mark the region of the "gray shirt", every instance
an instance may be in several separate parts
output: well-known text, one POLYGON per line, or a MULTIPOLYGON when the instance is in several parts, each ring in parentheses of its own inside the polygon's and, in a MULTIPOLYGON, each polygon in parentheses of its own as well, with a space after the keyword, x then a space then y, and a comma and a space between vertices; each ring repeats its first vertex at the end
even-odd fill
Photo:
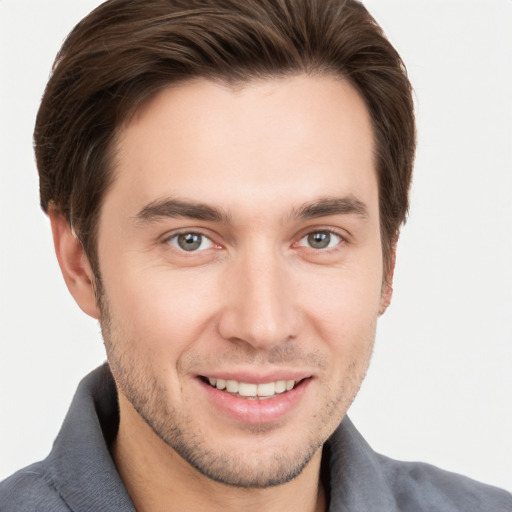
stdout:
MULTIPOLYGON (((108 365, 104 365, 85 377, 79 386, 50 455, 44 460, 19 471, 0 484, 0 512, 133 512, 135 509, 108 450, 116 435, 119 421, 116 390, 108 365)), ((462 476, 440 470, 427 464, 399 462, 375 453, 357 431, 349 419, 345 418, 324 447, 323 461, 331 512, 456 512, 512 512, 512 495, 505 491, 479 483, 462 476)))

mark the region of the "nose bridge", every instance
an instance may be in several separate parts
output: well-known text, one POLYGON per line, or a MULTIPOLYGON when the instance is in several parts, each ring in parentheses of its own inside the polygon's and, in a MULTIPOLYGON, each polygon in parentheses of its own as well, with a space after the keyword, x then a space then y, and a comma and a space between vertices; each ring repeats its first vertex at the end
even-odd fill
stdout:
POLYGON ((292 283, 283 258, 270 243, 259 243, 257 247, 243 252, 227 271, 226 303, 219 324, 222 337, 241 340, 257 348, 269 347, 295 337, 297 325, 297 313, 294 306, 292 283))

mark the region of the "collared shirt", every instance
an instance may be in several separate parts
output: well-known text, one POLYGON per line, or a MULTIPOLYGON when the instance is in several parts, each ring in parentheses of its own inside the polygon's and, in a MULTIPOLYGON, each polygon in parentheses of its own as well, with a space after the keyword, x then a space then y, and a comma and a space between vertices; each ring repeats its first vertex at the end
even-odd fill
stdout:
MULTIPOLYGON (((82 380, 51 452, 45 460, 19 471, 0 484, 0 512, 135 512, 134 506, 122 481, 109 451, 109 447, 116 436, 119 421, 116 388, 107 365, 103 365, 82 380)), ((329 512, 512 512, 512 495, 507 492, 452 473, 445 472, 427 464, 398 462, 373 452, 346 416, 324 447, 324 461, 328 477, 329 512)))

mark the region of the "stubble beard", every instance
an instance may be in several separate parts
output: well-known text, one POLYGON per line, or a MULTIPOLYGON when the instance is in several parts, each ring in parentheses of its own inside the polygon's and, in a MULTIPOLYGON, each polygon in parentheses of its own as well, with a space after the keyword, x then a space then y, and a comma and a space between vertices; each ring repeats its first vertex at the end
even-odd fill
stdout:
MULTIPOLYGON (((214 450, 208 446, 208 432, 203 432, 193 427, 193 422, 187 412, 169 404, 167 391, 153 374, 147 361, 135 360, 129 346, 137 347, 133 341, 122 348, 118 340, 123 339, 122 331, 111 315, 108 301, 99 279, 96 290, 99 308, 101 312, 100 325, 110 368, 115 380, 118 392, 122 393, 155 434, 186 462, 201 474, 214 481, 231 486, 250 489, 266 488, 284 484, 298 477, 314 456, 332 434, 350 406, 366 373, 373 345, 372 341, 367 361, 362 373, 345 380, 335 396, 321 410, 313 425, 296 425, 295 428, 309 429, 307 443, 291 452, 274 453, 271 457, 261 457, 258 448, 242 454, 233 450, 214 450), (315 426, 323 427, 315 431, 315 426)), ((270 428, 257 426, 247 426, 256 438, 264 439, 270 428)))

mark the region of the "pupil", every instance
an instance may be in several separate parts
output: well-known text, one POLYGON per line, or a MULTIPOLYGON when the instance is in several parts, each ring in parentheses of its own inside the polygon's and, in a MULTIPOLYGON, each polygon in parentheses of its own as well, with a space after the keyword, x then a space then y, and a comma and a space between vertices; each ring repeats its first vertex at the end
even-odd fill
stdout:
POLYGON ((328 247, 330 242, 330 234, 325 232, 316 232, 318 233, 313 233, 308 236, 308 242, 311 247, 318 249, 322 249, 328 247))
POLYGON ((193 233, 189 233, 187 234, 179 235, 178 239, 178 243, 181 248, 186 251, 191 251, 195 250, 199 248, 201 244, 201 235, 193 233))

